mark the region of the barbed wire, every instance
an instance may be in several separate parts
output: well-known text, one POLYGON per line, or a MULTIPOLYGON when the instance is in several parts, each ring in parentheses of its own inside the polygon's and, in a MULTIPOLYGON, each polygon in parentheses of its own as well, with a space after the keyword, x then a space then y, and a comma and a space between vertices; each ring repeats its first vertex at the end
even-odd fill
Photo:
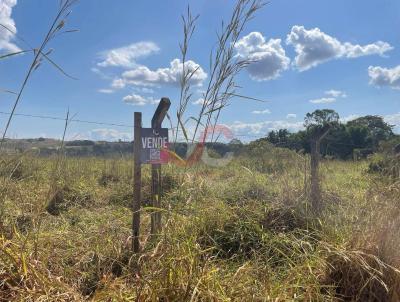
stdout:
MULTIPOLYGON (((112 126, 130 128, 134 129, 134 126, 132 125, 116 123, 109 123, 97 121, 92 121, 77 119, 70 119, 69 122, 73 122, 91 124, 101 125, 112 126)), ((39 115, 20 113, 16 113, 13 115, 18 116, 43 119, 56 120, 65 121, 65 118, 47 115, 39 115)), ((256 138, 260 138, 264 137, 262 135, 240 134, 235 134, 235 137, 241 137, 256 138)), ((5 115, 9 115, 12 113, 0 111, 0 114, 5 115)), ((171 127, 174 128, 176 127, 171 127)))
MULTIPOLYGON (((132 125, 113 123, 108 123, 95 121, 91 121, 76 119, 70 119, 69 122, 73 122, 90 124, 103 125, 121 127, 130 128, 134 128, 134 126, 132 125)), ((64 118, 46 115, 36 115, 30 114, 16 113, 14 115, 16 116, 20 116, 27 117, 45 119, 56 120, 60 120, 65 121, 66 119, 64 118)), ((0 114, 7 115, 12 114, 8 112, 4 112, 0 111, 0 114)))
MULTIPOLYGON (((96 121, 92 121, 77 119, 70 119, 69 122, 83 123, 90 124, 110 126, 129 128, 133 129, 134 127, 133 125, 114 123, 109 123, 96 121)), ((47 115, 38 115, 19 113, 15 113, 14 116, 20 116, 34 118, 65 121, 65 118, 47 115)), ((329 144, 338 145, 344 145, 356 147, 361 147, 355 144, 349 143, 344 143, 338 142, 328 138, 324 138, 329 144)), ((261 135, 243 134, 235 134, 234 137, 253 138, 264 138, 266 137, 261 135)), ((287 142, 278 142, 274 145, 283 145, 287 144, 287 142)), ((12 113, 0 111, 0 114, 5 115, 9 115, 12 113)))

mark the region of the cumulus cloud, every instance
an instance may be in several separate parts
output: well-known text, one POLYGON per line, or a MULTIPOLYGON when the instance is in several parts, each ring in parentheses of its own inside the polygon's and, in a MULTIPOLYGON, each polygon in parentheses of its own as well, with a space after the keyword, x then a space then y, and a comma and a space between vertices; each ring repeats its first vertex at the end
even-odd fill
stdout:
POLYGON ((198 98, 198 99, 192 102, 192 104, 197 105, 203 105, 205 100, 202 98, 198 98))
POLYGON ((268 109, 264 109, 266 110, 255 110, 251 112, 254 114, 269 114, 272 112, 268 109))
POLYGON ((235 46, 238 57, 248 60, 252 62, 246 67, 252 79, 260 81, 275 79, 285 70, 290 66, 290 60, 286 55, 285 51, 282 46, 280 39, 271 39, 267 42, 264 36, 258 32, 252 32, 239 40, 235 46))
POLYGON ((391 68, 385 68, 378 66, 371 66, 368 68, 368 72, 370 79, 370 84, 381 87, 385 86, 390 87, 394 89, 400 89, 400 64, 399 66, 389 69, 391 68))
POLYGON ((137 66, 136 60, 158 52, 161 50, 154 42, 149 42, 145 41, 131 44, 127 46, 122 47, 109 50, 99 53, 102 61, 97 64, 100 67, 108 67, 112 66, 116 67, 131 68, 137 66))
POLYGON ((14 38, 14 34, 17 31, 15 23, 11 16, 13 7, 17 4, 17 0, 0 0, 0 23, 7 27, 10 30, 0 27, 0 53, 5 52, 15 52, 20 51, 20 48, 11 42, 14 38))
POLYGON ((112 80, 113 78, 112 76, 108 74, 103 72, 103 70, 98 69, 100 68, 94 67, 90 69, 92 70, 91 71, 96 74, 100 76, 103 80, 112 80))
POLYGON ((349 115, 345 117, 341 117, 340 120, 342 123, 346 123, 350 121, 354 120, 360 117, 360 115, 356 114, 353 114, 349 115))
POLYGON ((116 78, 118 79, 113 79, 112 84, 111 82, 111 87, 114 89, 121 89, 125 87, 126 86, 126 82, 122 79, 120 78, 116 78))
POLYGON ((90 131, 90 137, 94 140, 101 140, 114 141, 119 140, 128 141, 132 140, 132 136, 131 133, 127 132, 123 132, 113 129, 106 128, 103 128, 99 129, 95 129, 90 131))
POLYGON ((136 94, 131 94, 124 97, 123 100, 125 103, 138 106, 144 106, 148 104, 156 104, 160 101, 152 98, 146 98, 140 95, 136 94))
POLYGON ((137 87, 139 88, 135 88, 139 91, 145 93, 150 94, 154 93, 154 90, 150 88, 142 87, 143 88, 137 87))
POLYGON ((395 130, 398 131, 400 131, 400 112, 397 113, 384 116, 384 120, 389 124, 395 126, 395 130))
MULTIPOLYGON (((395 131, 399 132, 400 130, 400 112, 397 113, 391 114, 390 114, 383 116, 382 116, 385 122, 386 122, 390 125, 393 125, 395 130, 395 131)), ((352 114, 345 117, 339 119, 342 123, 346 123, 350 121, 354 120, 361 117, 361 115, 357 114, 352 114)))
POLYGON ((331 90, 325 91, 325 95, 328 97, 324 97, 316 99, 309 100, 310 103, 319 104, 335 103, 338 98, 347 98, 347 94, 344 92, 339 90, 335 90, 333 89, 331 90))
POLYGON ((347 94, 344 92, 339 90, 335 90, 334 89, 326 91, 325 90, 325 94, 331 97, 337 98, 341 97, 342 98, 347 98, 347 94))
POLYGON ((323 97, 325 98, 313 99, 309 101, 310 103, 319 104, 323 104, 336 102, 336 98, 331 98, 333 97, 327 98, 323 97))
MULTIPOLYGON (((112 87, 117 88, 122 88, 127 85, 142 86, 177 85, 179 85, 182 73, 183 65, 180 59, 175 59, 170 63, 170 67, 164 68, 159 68, 155 70, 151 70, 146 66, 139 66, 123 73, 121 78, 115 79, 112 84, 112 87)), ((191 79, 191 83, 194 85, 201 86, 203 82, 207 77, 207 75, 201 67, 201 66, 193 61, 189 60, 185 64, 185 69, 194 73, 191 79)))
POLYGON ((302 122, 290 122, 286 120, 277 120, 275 121, 266 121, 255 123, 248 123, 237 121, 232 124, 227 126, 237 135, 247 135, 245 134, 256 135, 265 134, 273 130, 286 129, 290 131, 297 131, 303 129, 304 127, 302 122))
POLYGON ((329 60, 340 58, 355 58, 368 55, 379 55, 383 56, 387 52, 393 49, 391 45, 385 42, 379 41, 366 45, 360 45, 347 42, 344 43, 333 37, 323 32, 318 28, 308 30, 301 26, 295 25, 287 36, 286 43, 294 47, 297 55, 294 62, 295 66, 301 71, 307 70, 329 60))
POLYGON ((97 128, 99 129, 94 129, 84 132, 78 133, 74 133, 70 136, 69 136, 68 140, 82 140, 105 141, 131 141, 133 140, 132 135, 130 132, 125 132, 110 128, 97 128))
POLYGON ((293 119, 297 118, 297 114, 292 113, 288 113, 290 114, 287 114, 286 118, 289 119, 293 119))

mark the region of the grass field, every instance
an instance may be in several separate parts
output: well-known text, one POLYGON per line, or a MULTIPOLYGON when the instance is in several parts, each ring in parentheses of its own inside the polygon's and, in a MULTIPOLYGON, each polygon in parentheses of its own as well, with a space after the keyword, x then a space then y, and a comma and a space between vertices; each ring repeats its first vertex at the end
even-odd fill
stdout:
POLYGON ((148 165, 143 171, 143 204, 141 232, 142 253, 136 255, 131 253, 132 161, 127 159, 71 158, 64 159, 23 156, 3 156, 0 183, 1 236, 0 241, 0 301, 146 301, 400 301, 399 203, 400 183, 367 172, 368 161, 324 161, 321 168, 324 211, 318 218, 308 209, 308 158, 287 150, 276 148, 255 156, 239 156, 226 167, 216 168, 200 165, 189 168, 180 168, 172 165, 163 167, 163 232, 150 238, 150 173, 148 165))

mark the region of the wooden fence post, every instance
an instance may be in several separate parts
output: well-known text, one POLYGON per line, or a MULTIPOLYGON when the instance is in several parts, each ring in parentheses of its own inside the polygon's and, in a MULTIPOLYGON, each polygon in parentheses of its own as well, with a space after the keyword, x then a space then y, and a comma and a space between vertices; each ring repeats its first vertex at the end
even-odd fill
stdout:
POLYGON ((320 146, 320 140, 317 138, 313 138, 311 141, 311 159, 310 163, 311 167, 311 179, 310 194, 312 207, 315 212, 319 213, 321 209, 321 193, 320 189, 319 168, 320 146))
POLYGON ((329 133, 332 126, 328 125, 321 129, 320 129, 313 134, 310 141, 311 145, 311 160, 310 158, 311 179, 310 194, 312 207, 315 214, 319 214, 322 210, 323 205, 322 204, 321 192, 319 172, 320 154, 320 145, 323 138, 329 133))
POLYGON ((139 240, 140 232, 140 219, 141 197, 141 163, 140 159, 141 153, 141 134, 142 120, 142 116, 141 112, 135 112, 134 115, 134 195, 133 206, 132 229, 132 249, 134 253, 138 253, 140 250, 140 244, 139 240))
MULTIPOLYGON (((152 206, 158 210, 153 211, 151 215, 151 235, 159 233, 162 227, 161 220, 162 219, 160 210, 161 206, 161 194, 162 192, 161 187, 162 183, 161 170, 161 164, 152 164, 152 206)), ((153 129, 160 129, 163 121, 171 104, 170 100, 167 98, 162 98, 153 116, 152 120, 151 125, 153 129)))
POLYGON ((151 234, 158 234, 161 229, 161 213, 158 209, 161 207, 161 165, 159 164, 152 164, 151 172, 152 176, 152 206, 158 210, 155 210, 151 213, 151 234))

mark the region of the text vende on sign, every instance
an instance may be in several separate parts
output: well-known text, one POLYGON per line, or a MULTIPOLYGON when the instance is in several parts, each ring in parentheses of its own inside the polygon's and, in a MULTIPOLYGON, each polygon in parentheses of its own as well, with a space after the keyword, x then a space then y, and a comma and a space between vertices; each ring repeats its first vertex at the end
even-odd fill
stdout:
POLYGON ((168 163, 168 151, 167 153, 168 145, 168 128, 153 129, 155 128, 141 128, 141 154, 140 158, 142 164, 163 164, 168 163))

